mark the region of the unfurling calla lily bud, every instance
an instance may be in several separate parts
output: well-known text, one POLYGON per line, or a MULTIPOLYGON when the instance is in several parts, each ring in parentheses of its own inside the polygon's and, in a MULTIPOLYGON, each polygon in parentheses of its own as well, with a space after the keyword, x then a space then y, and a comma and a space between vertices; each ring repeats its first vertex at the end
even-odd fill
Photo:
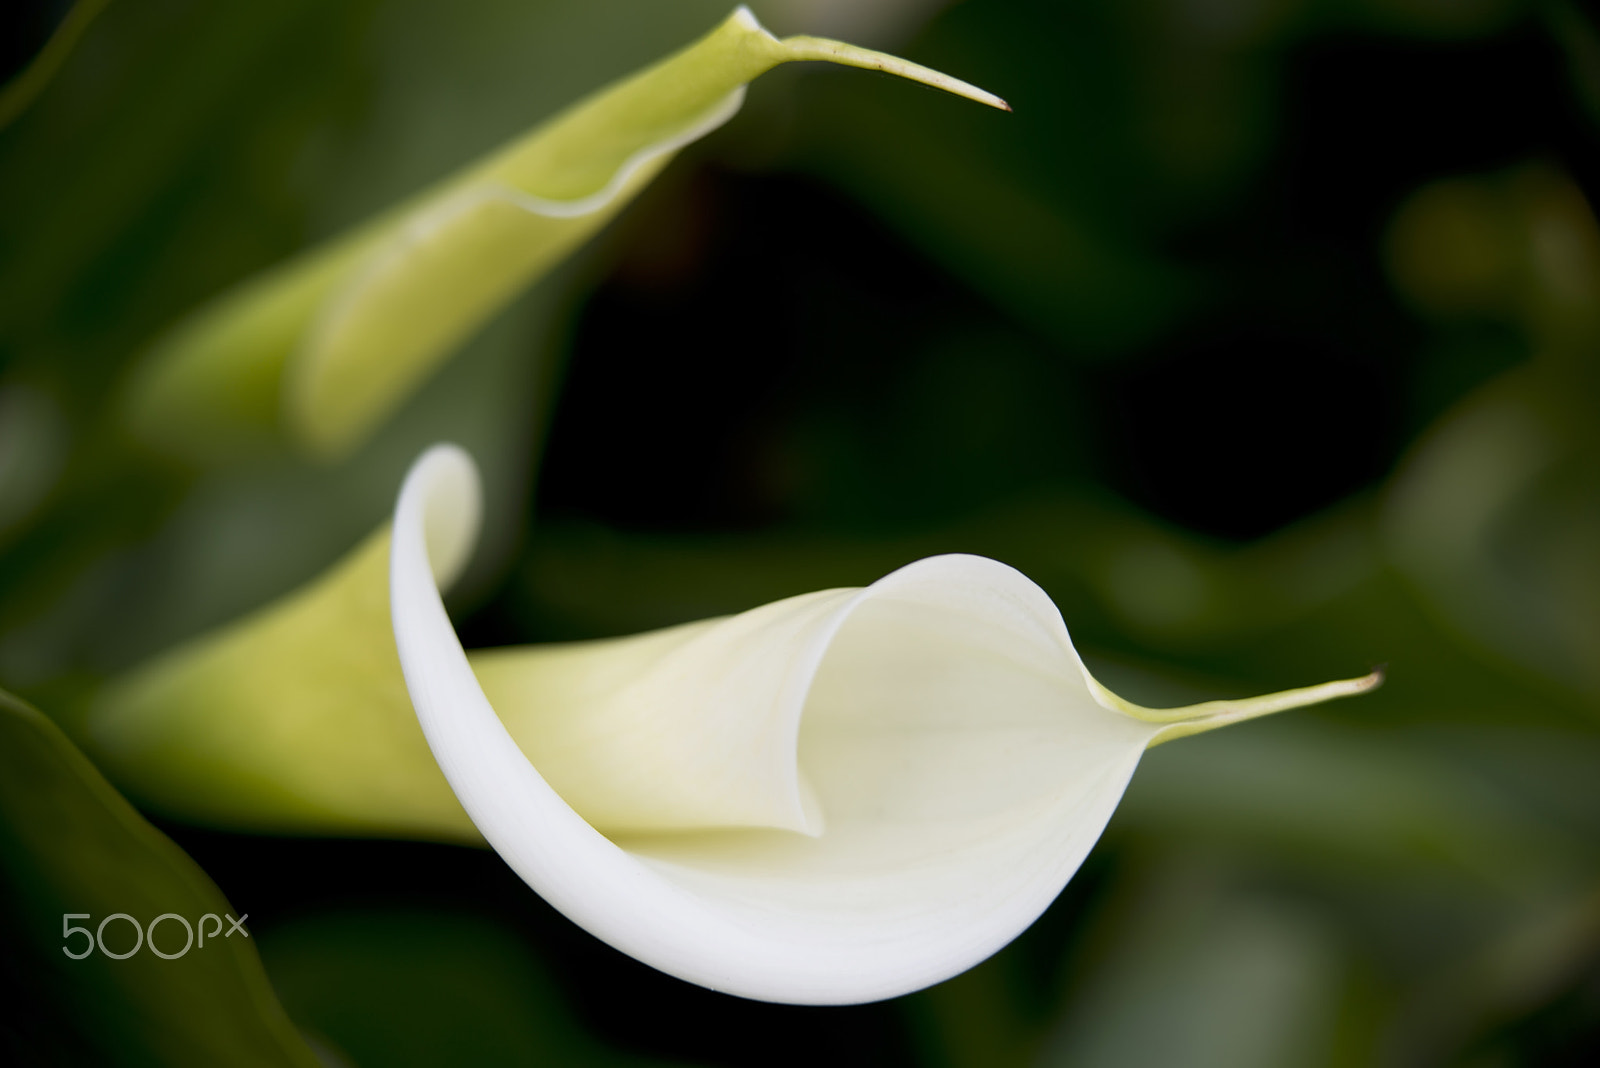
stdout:
POLYGON ((470 549, 479 515, 476 470, 464 451, 441 445, 420 458, 402 488, 393 528, 390 594, 396 646, 418 719, 445 777, 483 837, 546 900, 606 942, 670 974, 726 993, 789 1003, 853 1003, 896 996, 947 979, 984 959, 1023 931, 1054 899, 1098 839, 1145 749, 1160 742, 1280 710, 1370 690, 1382 680, 1373 675, 1257 698, 1156 711, 1109 694, 1085 669, 1051 600, 1021 573, 988 559, 957 555, 923 559, 867 587, 806 594, 734 616, 619 640, 466 655, 437 592, 470 549))
POLYGON ((738 614, 627 638, 463 653, 439 596, 471 555, 480 510, 477 470, 462 449, 442 445, 422 456, 406 480, 394 520, 319 581, 231 626, 160 658, 100 695, 83 732, 99 763, 142 802, 181 818, 242 829, 488 841, 541 895, 600 938, 675 976, 742 996, 797 1003, 847 1003, 893 996, 954 976, 1015 937, 1052 901, 1098 838, 1145 748, 1173 738, 1375 687, 1377 675, 1246 700, 1151 711, 1113 696, 1083 668, 1055 605, 1021 573, 989 559, 956 555, 921 560, 865 588, 812 592, 738 614))
POLYGON ((158 342, 128 394, 126 416, 136 434, 157 447, 198 460, 228 454, 234 445, 286 435, 309 454, 337 458, 353 448, 480 324, 599 229, 667 164, 677 150, 722 125, 741 108, 745 83, 782 62, 814 59, 886 71, 1004 109, 999 98, 945 75, 887 55, 816 37, 773 38, 742 6, 710 34, 676 54, 599 92, 469 167, 351 231, 243 283, 189 317, 158 342))

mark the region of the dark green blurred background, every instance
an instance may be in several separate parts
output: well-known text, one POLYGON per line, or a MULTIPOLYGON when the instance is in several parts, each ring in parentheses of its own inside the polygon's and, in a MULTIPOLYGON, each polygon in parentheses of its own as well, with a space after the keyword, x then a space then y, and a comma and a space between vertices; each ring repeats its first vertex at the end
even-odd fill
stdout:
MULTIPOLYGON (((264 839, 162 824, 244 911, 285 1008, 320 1047, 354 1065, 587 1063, 1266 1066, 1591 1064, 1600 1052, 1600 231, 1600 36, 1592 9, 1514 0, 786 0, 753 7, 774 31, 822 33, 897 52, 1002 94, 1010 117, 859 70, 782 69, 758 81, 741 116, 681 157, 594 245, 487 327, 356 458, 329 470, 277 455, 221 470, 181 471, 128 445, 109 416, 125 375, 158 330, 209 295, 451 170, 584 93, 689 41, 726 13, 722 0, 113 1, 28 100, 11 81, 0 152, 0 683, 64 718, 103 678, 308 580, 384 518, 408 462, 439 438, 472 448, 490 485, 487 537, 454 609, 467 646, 625 634, 875 577, 935 551, 983 552, 1020 568, 1049 591, 1099 678, 1147 705, 1243 694, 1390 669, 1381 692, 1154 751, 1089 862, 1034 930, 974 972, 895 1003, 818 1011, 740 1002, 668 979, 602 946, 551 911, 490 853, 401 843, 264 839)), ((14 76, 44 44, 65 5, 9 5, 0 46, 14 76)), ((44 1064, 52 993, 9 996, 7 1041, 44 1064)))

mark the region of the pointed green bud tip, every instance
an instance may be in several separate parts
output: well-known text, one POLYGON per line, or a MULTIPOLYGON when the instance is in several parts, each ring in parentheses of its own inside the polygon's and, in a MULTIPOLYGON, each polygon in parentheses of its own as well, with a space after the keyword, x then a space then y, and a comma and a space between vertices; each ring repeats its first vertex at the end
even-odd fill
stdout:
POLYGON ((1366 675, 1244 699, 1209 701, 1194 705, 1168 709, 1151 709, 1128 702, 1107 690, 1097 682, 1091 683, 1097 698, 1106 705, 1144 722, 1160 726, 1148 743, 1149 748, 1174 739, 1205 732, 1283 711, 1370 692, 1382 684, 1387 673, 1381 665, 1366 675))

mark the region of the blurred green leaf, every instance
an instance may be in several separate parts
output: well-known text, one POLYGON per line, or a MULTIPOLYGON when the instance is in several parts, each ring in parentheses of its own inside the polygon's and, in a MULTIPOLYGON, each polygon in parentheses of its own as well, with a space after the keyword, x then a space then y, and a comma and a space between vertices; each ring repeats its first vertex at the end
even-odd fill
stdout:
MULTIPOLYGON (((1175 757, 1153 752, 1133 782, 1117 818, 1122 829, 1217 842, 1243 848, 1278 865, 1313 872, 1327 885, 1362 884, 1376 891, 1405 884, 1414 892, 1477 898, 1489 909, 1516 908, 1584 883, 1596 865, 1573 828, 1563 826, 1454 756, 1435 753, 1437 735, 1421 731, 1342 728, 1304 716, 1233 732, 1222 742, 1192 743, 1175 757)), ((1588 738, 1567 736, 1564 743, 1597 750, 1588 738)))
POLYGON ((1165 885, 1146 888, 1147 900, 1123 942, 1083 982, 1035 1064, 1130 1068, 1158 1064, 1202 1068, 1306 1068, 1326 1064, 1337 1018, 1344 969, 1343 950, 1336 933, 1311 909, 1240 892, 1212 873, 1168 869, 1165 885))
POLYGON ((943 13, 913 46, 916 55, 997 85, 1019 108, 1011 123, 991 125, 932 107, 926 96, 879 84, 846 98, 837 82, 819 80, 805 89, 797 156, 802 163, 854 194, 947 268, 999 306, 1082 355, 1118 354, 1159 334, 1195 298, 1196 282, 1181 266, 1151 245, 1161 226, 1151 214, 1152 176, 1163 172, 1142 165, 1140 144, 1129 144, 1129 111, 1136 108, 1139 88, 1126 79, 1128 41, 1113 5, 1007 4, 970 0, 943 13))
POLYGON ((287 251, 304 222, 292 184, 285 180, 297 142, 323 120, 322 105, 347 102, 357 70, 341 62, 370 4, 241 4, 222 10, 200 3, 110 4, 85 32, 78 46, 31 108, 0 135, 0 184, 6 208, 0 211, 0 347, 72 396, 71 410, 115 385, 112 370, 164 320, 205 293, 217 275, 287 251))
MULTIPOLYGON (((123 960, 112 959, 97 950, 75 961, 84 944, 62 938, 64 914, 89 914, 73 923, 95 927, 108 916, 126 913, 143 926, 169 912, 197 925, 205 914, 228 915, 232 907, 196 864, 130 807, 52 723, 33 709, 0 690, 0 870, 4 876, 7 937, 6 970, 13 971, 49 1010, 54 999, 67 1015, 65 1034, 55 1034, 48 1014, 40 1018, 21 1055, 29 1064, 57 1059, 58 1041, 74 1039, 100 1063, 135 1065, 291 1065, 309 1068, 319 1063, 284 1014, 262 970, 253 943, 242 937, 220 938, 166 960, 145 947, 123 960)), ((178 925, 170 921, 158 929, 171 953, 178 925)), ((126 920, 108 927, 108 935, 127 938, 126 920)))
POLYGON ((1499 659, 1592 699, 1600 690, 1600 540, 1600 435, 1596 435, 1592 412, 1600 391, 1600 228, 1581 191, 1564 174, 1536 163, 1503 174, 1437 181, 1414 194, 1395 217, 1390 236, 1390 265, 1397 287, 1424 313, 1450 327, 1486 317, 1504 319, 1526 336, 1532 359, 1501 375, 1449 410, 1411 450, 1391 484, 1384 519, 1389 555, 1448 626, 1499 659))
POLYGON ((77 0, 60 20, 50 37, 22 70, 11 77, 0 90, 0 130, 5 127, 26 109, 49 82, 76 44, 83 33, 104 8, 110 0, 77 0))
POLYGON ((317 1038, 361 1068, 430 1068, 447 1064, 491 1068, 532 1065, 616 1066, 658 1063, 608 1049, 579 1027, 557 984, 509 932, 482 918, 439 912, 371 911, 315 914, 262 931, 262 958, 290 1013, 317 1038))

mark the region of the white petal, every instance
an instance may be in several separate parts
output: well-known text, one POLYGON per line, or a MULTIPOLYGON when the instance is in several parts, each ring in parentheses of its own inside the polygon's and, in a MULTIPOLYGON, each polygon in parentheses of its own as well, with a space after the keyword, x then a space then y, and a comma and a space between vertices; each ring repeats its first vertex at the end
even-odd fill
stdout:
POLYGON ((711 620, 620 640, 474 652, 469 661, 499 717, 527 757, 570 805, 604 833, 744 827, 780 828, 815 836, 823 830, 823 817, 798 762, 798 745, 807 687, 828 646, 832 619, 856 591, 837 590, 793 598, 727 619, 711 620))
MULTIPOLYGON (((949 978, 993 953, 1029 925, 1060 891, 1103 829, 1155 727, 1099 703, 1055 608, 1039 588, 1010 568, 978 557, 952 556, 922 560, 860 591, 831 591, 756 610, 785 625, 759 628, 745 615, 696 626, 708 649, 722 628, 726 646, 791 668, 728 680, 716 674, 716 655, 685 664, 674 691, 663 690, 663 714, 684 718, 697 690, 744 698, 750 709, 804 708, 795 744, 825 813, 827 829, 816 837, 784 830, 740 829, 604 836, 585 820, 540 775, 486 699, 440 601, 428 554, 471 541, 473 464, 461 450, 443 445, 419 459, 402 490, 394 527, 390 594, 398 651, 422 728, 449 782, 487 841, 549 902, 604 941, 664 971, 711 988, 752 998, 799 1003, 851 1003, 895 996, 949 978)), ((666 642, 657 669, 670 677, 676 654, 666 642)))

